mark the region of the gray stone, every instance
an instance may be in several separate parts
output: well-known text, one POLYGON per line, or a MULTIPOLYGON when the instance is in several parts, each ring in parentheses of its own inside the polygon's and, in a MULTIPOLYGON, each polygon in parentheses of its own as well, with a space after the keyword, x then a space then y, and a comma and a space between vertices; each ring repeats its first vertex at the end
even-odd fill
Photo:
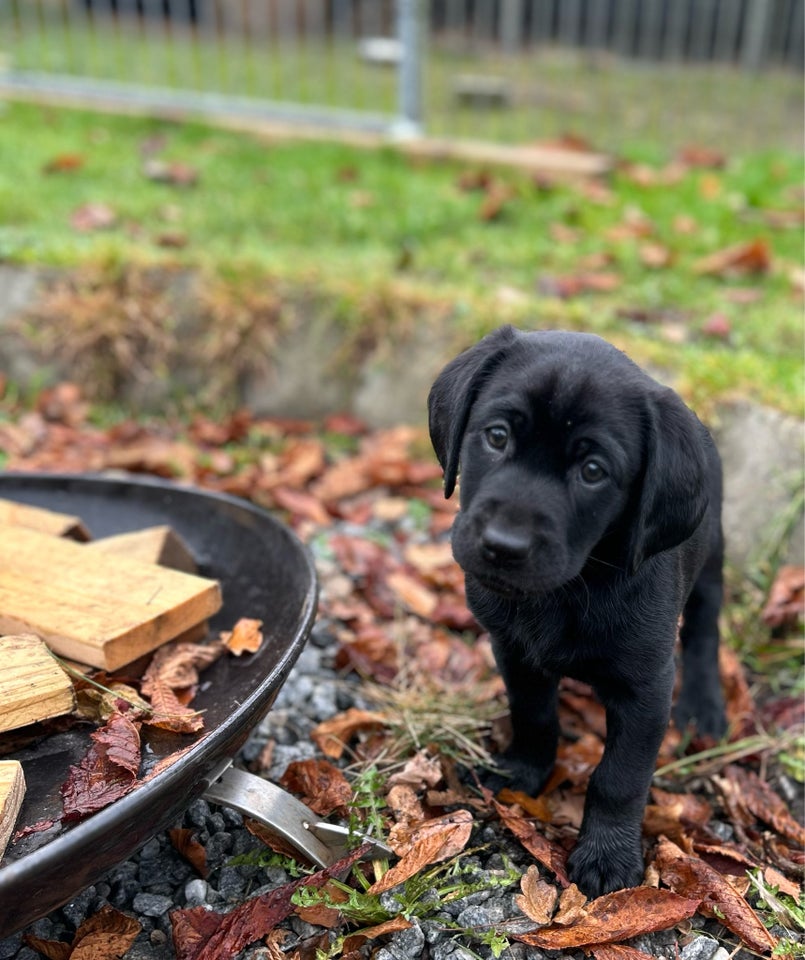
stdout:
POLYGON ((188 906, 197 906, 206 902, 209 890, 209 885, 204 879, 196 878, 186 884, 184 890, 185 899, 188 906))
POLYGON ((425 936, 419 922, 416 918, 412 918, 410 928, 396 934, 391 945, 400 960, 418 960, 423 954, 425 943, 425 936))
POLYGON ((133 907, 136 912, 152 918, 161 917, 175 906, 171 897, 162 895, 157 895, 149 893, 140 893, 133 899, 133 907))
POLYGON ((13 960, 20 948, 22 943, 22 934, 19 933, 0 941, 0 960, 13 960))
POLYGON ((728 960, 729 953, 710 937, 699 935, 684 947, 679 954, 680 960, 728 960))
POLYGON ((224 866, 220 870, 217 882, 217 888, 220 894, 227 900, 232 902, 243 896, 247 886, 248 880, 238 867, 224 866))
POLYGON ((94 886, 90 886, 84 890, 69 902, 62 907, 62 913, 76 929, 83 923, 87 916, 91 906, 96 898, 96 891, 94 886))

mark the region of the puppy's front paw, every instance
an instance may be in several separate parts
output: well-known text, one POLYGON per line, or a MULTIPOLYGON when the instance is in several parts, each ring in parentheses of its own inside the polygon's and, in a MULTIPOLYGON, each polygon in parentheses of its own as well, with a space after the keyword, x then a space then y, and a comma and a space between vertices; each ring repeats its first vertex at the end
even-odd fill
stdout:
POLYGON ((627 840, 618 832, 590 831, 581 838, 570 855, 568 862, 568 876, 584 894, 591 899, 612 891, 640 885, 644 877, 644 864, 639 840, 627 840))

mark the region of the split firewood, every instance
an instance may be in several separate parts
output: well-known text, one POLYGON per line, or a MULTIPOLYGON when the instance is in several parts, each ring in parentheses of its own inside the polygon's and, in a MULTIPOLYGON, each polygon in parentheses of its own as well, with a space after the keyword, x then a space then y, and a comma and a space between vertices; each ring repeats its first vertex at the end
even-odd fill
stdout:
POLYGON ((0 761, 0 858, 1 860, 10 838, 23 801, 25 790, 25 781, 22 766, 18 761, 12 760, 0 761))
POLYGON ((86 544, 85 550, 108 555, 126 557, 144 562, 157 564, 187 573, 197 573, 197 566, 191 551, 182 538, 167 525, 163 525, 110 536, 98 539, 86 544))
POLYGON ((39 637, 32 635, 0 636, 0 660, 4 664, 0 677, 0 732, 19 728, 44 719, 68 713, 74 708, 74 691, 70 678, 50 653, 47 647, 39 637))
POLYGON ((24 526, 41 532, 82 542, 90 541, 91 535, 79 517, 0 498, 0 524, 24 526))
POLYGON ((35 632, 59 655, 108 670, 116 670, 206 620, 220 609, 222 602, 219 582, 122 556, 111 557, 87 550, 86 546, 23 527, 0 524, 0 631, 7 633, 35 632))

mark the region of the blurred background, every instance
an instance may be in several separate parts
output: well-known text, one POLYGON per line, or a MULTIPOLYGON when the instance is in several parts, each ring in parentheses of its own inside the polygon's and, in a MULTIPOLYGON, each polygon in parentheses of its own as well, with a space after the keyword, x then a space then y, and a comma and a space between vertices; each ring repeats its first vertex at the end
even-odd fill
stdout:
POLYGON ((803 64, 803 0, 397 0, 107 0, 6 0, 0 7, 4 59, 3 84, 10 89, 156 110, 185 109, 235 119, 271 119, 351 130, 521 142, 573 129, 584 132, 600 147, 612 149, 625 139, 660 135, 667 143, 689 138, 732 148, 777 142, 801 147, 800 76, 803 64))

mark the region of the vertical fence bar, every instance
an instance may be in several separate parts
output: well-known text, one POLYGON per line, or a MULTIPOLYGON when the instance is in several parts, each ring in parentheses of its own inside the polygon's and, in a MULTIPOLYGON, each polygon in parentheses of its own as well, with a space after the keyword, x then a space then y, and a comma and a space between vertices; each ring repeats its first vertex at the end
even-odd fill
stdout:
POLYGON ((421 8, 419 0, 397 0, 397 34, 401 47, 401 55, 398 70, 398 115, 393 126, 393 135, 403 138, 420 136, 422 131, 421 72, 420 24, 421 8))
POLYGON ((770 0, 749 0, 749 4, 741 60, 743 66, 747 69, 758 72, 764 65, 766 56, 771 24, 772 5, 770 0))

